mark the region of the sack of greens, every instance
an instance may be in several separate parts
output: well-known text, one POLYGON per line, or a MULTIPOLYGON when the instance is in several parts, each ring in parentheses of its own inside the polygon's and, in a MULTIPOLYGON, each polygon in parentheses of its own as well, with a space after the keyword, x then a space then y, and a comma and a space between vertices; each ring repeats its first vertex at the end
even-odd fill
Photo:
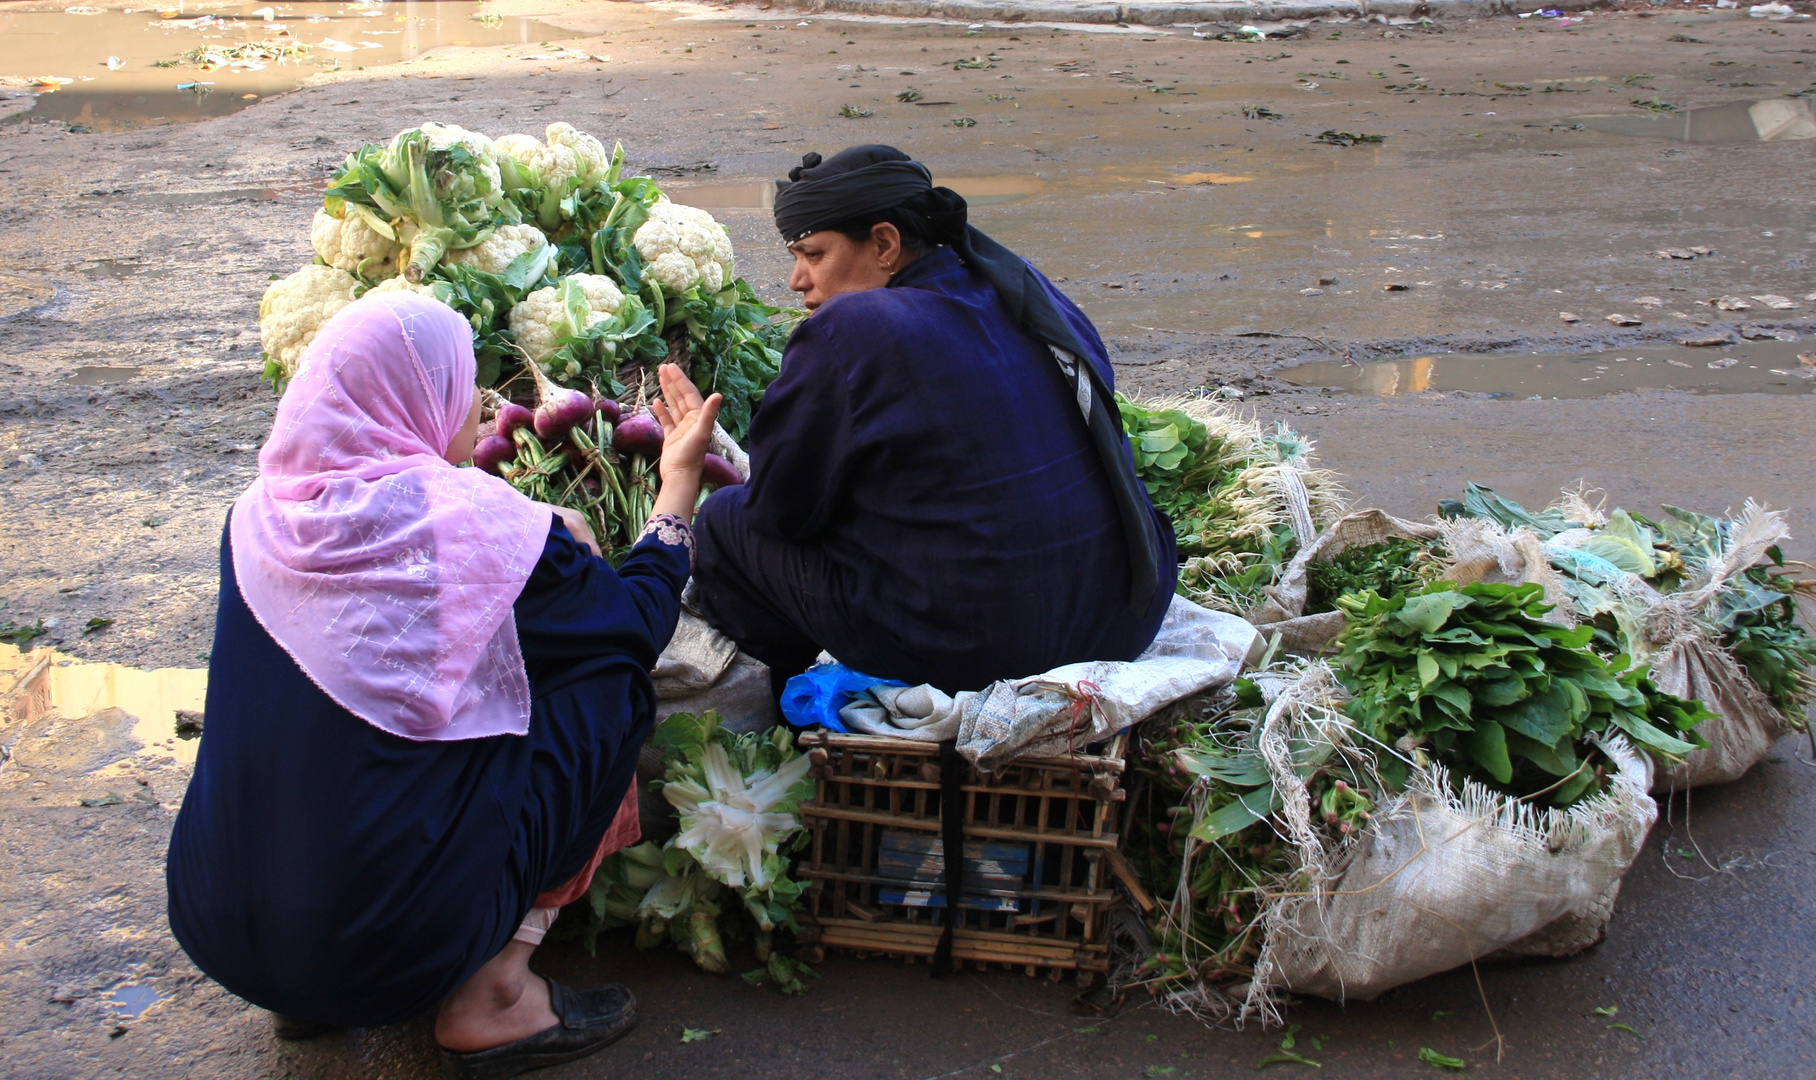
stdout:
POLYGON ((1656 776, 1653 790, 1666 791, 1736 780, 1763 758, 1777 738, 1793 730, 1808 730, 1806 711, 1816 696, 1816 639, 1799 620, 1798 602, 1812 597, 1810 582, 1797 583, 1778 545, 1790 537, 1782 515, 1750 502, 1733 518, 1719 518, 1669 506, 1657 521, 1622 509, 1607 513, 1578 493, 1569 493, 1556 505, 1536 514, 1473 484, 1462 499, 1441 506, 1455 529, 1530 531, 1542 539, 1542 552, 1568 600, 1561 609, 1592 630, 1597 650, 1649 665, 1653 683, 1672 694, 1701 701, 1716 715, 1698 729, 1706 744, 1656 776))
POLYGON ((1297 553, 1283 571, 1277 584, 1262 588, 1265 598, 1244 616, 1269 636, 1280 634, 1281 648, 1291 655, 1311 656, 1324 652, 1344 629, 1346 618, 1335 602, 1340 596, 1370 588, 1389 598, 1408 588, 1419 588, 1443 571, 1431 548, 1442 532, 1439 526, 1402 520, 1375 509, 1350 512, 1329 525, 1297 553))
POLYGON ((1654 686, 1644 668, 1606 659, 1589 647, 1594 630, 1549 622, 1542 585, 1436 581, 1389 599, 1369 590, 1337 601, 1349 621, 1332 658, 1268 671, 1238 685, 1238 708, 1202 722, 1159 724, 1145 738, 1140 766, 1170 809, 1139 826, 1126 848, 1153 891, 1173 897, 1151 926, 1158 945, 1141 974, 1169 1006, 1210 1018, 1276 1018, 1282 993, 1361 999, 1503 950, 1556 954, 1563 939, 1584 947, 1599 939, 1616 891, 1658 812, 1647 792, 1655 767, 1673 765, 1700 745, 1694 730, 1709 713, 1654 686), (1555 927, 1538 948, 1519 949, 1520 943, 1555 927))

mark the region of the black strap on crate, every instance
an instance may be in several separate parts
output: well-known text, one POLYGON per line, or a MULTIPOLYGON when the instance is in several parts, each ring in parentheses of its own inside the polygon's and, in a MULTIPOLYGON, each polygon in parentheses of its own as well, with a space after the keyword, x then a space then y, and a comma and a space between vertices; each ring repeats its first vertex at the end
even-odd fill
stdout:
POLYGON ((955 930, 959 915, 963 867, 963 823, 964 813, 962 784, 967 770, 967 761, 957 752, 955 739, 939 743, 940 789, 945 908, 942 932, 933 958, 931 972, 933 978, 944 978, 954 972, 953 953, 955 930))

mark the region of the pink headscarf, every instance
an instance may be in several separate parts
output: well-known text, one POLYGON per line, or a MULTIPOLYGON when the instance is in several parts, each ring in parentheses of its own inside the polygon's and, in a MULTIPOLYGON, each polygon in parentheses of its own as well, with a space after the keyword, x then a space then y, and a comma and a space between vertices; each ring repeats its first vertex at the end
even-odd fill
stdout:
POLYGON ((449 307, 423 296, 399 293, 363 297, 331 318, 308 350, 278 408, 271 437, 259 455, 259 476, 235 504, 229 522, 234 567, 242 595, 257 620, 335 702, 381 730, 419 740, 457 740, 528 731, 530 693, 511 609, 544 547, 552 516, 505 482, 473 468, 453 467, 443 457, 469 414, 476 379, 470 325, 449 307))

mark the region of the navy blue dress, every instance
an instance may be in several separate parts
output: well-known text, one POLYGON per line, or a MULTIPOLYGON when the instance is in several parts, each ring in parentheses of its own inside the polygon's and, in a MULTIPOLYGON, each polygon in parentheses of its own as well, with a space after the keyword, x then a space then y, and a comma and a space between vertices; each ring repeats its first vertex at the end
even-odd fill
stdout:
POLYGON ((513 611, 533 700, 529 734, 458 741, 414 741, 384 732, 339 707, 314 684, 250 613, 237 586, 227 538, 221 546, 222 585, 197 767, 174 828, 167 861, 169 920, 177 940, 201 970, 244 1000, 300 1019, 349 1026, 385 1025, 434 1004, 504 948, 539 894, 579 874, 612 822, 653 722, 655 699, 648 672, 674 632, 689 564, 687 551, 646 536, 617 571, 576 543, 558 519, 513 611))
MULTIPOLYGON (((1162 543, 1157 594, 1146 612, 1130 612, 1128 551, 1110 486, 1070 389, 1047 348, 1018 327, 986 279, 968 269, 951 248, 940 248, 905 267, 886 288, 833 296, 797 329, 750 430, 751 483, 714 492, 696 522, 700 604, 709 621, 782 676, 802 671, 821 649, 864 673, 960 691, 1086 659, 1131 659, 1151 642, 1173 593, 1177 560, 1171 525, 1155 510, 1162 543)), ((1100 339, 1083 313, 1047 284, 1107 384, 1113 377, 1100 339)))

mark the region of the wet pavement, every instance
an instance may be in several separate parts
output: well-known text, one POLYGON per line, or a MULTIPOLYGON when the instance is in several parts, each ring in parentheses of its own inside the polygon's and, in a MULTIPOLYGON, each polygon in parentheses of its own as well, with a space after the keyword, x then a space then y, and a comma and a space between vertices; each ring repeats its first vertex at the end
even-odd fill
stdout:
MULTIPOLYGON (((978 224, 1036 261, 1101 323, 1126 388, 1152 394, 1221 385, 1312 436, 1360 502, 1419 518, 1472 479, 1533 505, 1582 478, 1637 510, 1667 502, 1715 512, 1752 497, 1790 509, 1793 558, 1816 555, 1816 404, 1797 356, 1816 349, 1816 220, 1794 94, 1816 87, 1816 34, 1808 23, 1749 20, 1744 12, 1590 13, 1580 22, 1501 19, 1438 25, 1314 24, 1295 39, 1228 43, 1157 28, 1073 30, 833 20, 771 10, 510 2, 489 7, 572 34, 553 45, 450 46, 389 67, 315 72, 305 89, 249 101, 228 116, 115 131, 36 110, 87 82, 41 96, 12 81, 1 134, 0 340, 0 623, 39 621, 70 665, 53 678, 76 696, 26 722, 0 711, 0 882, 0 1055, 8 1077, 431 1077, 437 1064, 424 1024, 277 1044, 265 1018, 200 977, 171 942, 162 916, 161 852, 189 773, 170 700, 120 699, 139 679, 105 664, 194 671, 207 661, 220 527, 270 423, 271 395, 258 381, 256 301, 268 277, 300 265, 323 178, 349 149, 429 117, 500 134, 564 119, 624 145, 680 199, 711 205, 732 232, 742 272, 770 299, 785 297, 786 263, 764 210, 768 182, 807 152, 868 140, 902 144, 975 199, 978 224), (1349 146, 1317 141, 1327 131, 1386 137, 1349 146), (1594 126, 1611 114, 1643 137, 1594 126)), ((1788 739, 1749 778, 1674 803, 1629 877, 1607 942, 1580 958, 1442 975, 1362 1005, 1302 1004, 1296 1048, 1336 1077, 1424 1076, 1421 1047, 1466 1059, 1473 1074, 1524 1077, 1744 1077, 1813 1075, 1811 918, 1816 807, 1807 747, 1788 739)), ((630 981, 643 1002, 644 1025, 617 1048, 544 1076, 1194 1077, 1251 1075, 1282 1033, 1216 1031, 1142 1007, 1106 1017, 1074 1014, 1070 990, 997 970, 933 984, 924 966, 833 957, 813 993, 795 1000, 700 974, 671 952, 638 953, 611 939, 597 956, 551 947, 543 960, 556 978, 630 981), (682 1026, 719 1033, 682 1044, 682 1026)), ((112 76, 100 40, 64 75, 112 76)), ((169 54, 199 43, 202 31, 145 31, 169 54)), ((174 82, 226 75, 150 69, 174 82)), ((60 73, 5 63, 5 77, 60 73)))
POLYGON ((1816 341, 1793 344, 1774 340, 1709 347, 1659 346, 1584 353, 1442 355, 1378 361, 1322 360, 1286 367, 1275 374, 1293 385, 1333 389, 1365 397, 1386 397, 1433 392, 1460 392, 1541 399, 1590 398, 1649 389, 1703 393, 1804 395, 1811 393, 1816 375, 1816 341))
POLYGON ((175 9, 104 10, 96 7, 0 10, 0 73, 23 75, 37 84, 31 107, 8 115, 10 123, 61 122, 97 132, 126 131, 153 125, 195 122, 238 112, 260 98, 296 89, 312 74, 344 68, 356 70, 413 59, 434 48, 518 44, 523 55, 549 51, 551 42, 572 36, 569 32, 524 17, 481 17, 480 4, 418 0, 372 3, 204 4, 175 9))

